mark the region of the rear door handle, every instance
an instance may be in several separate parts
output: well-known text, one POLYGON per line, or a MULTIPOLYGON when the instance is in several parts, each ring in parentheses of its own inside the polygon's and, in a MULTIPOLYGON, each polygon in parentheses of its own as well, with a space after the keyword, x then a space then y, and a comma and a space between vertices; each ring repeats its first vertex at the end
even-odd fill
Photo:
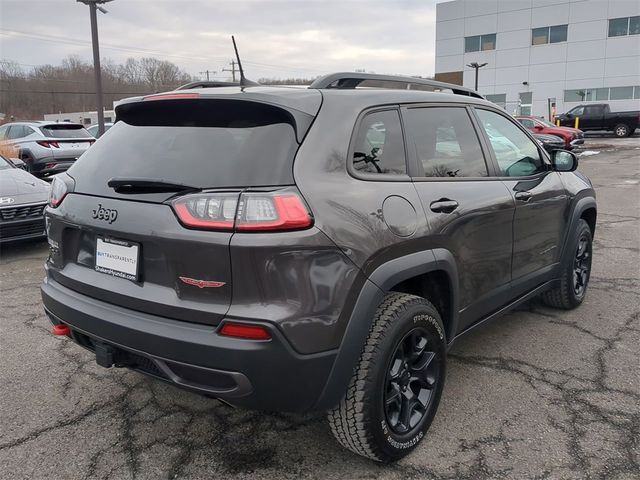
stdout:
POLYGON ((446 198, 443 198, 438 200, 431 203, 430 208, 433 212, 440 213, 450 213, 457 209, 459 205, 457 201, 446 198))
POLYGON ((531 199, 533 195, 531 192, 527 191, 520 191, 515 194, 515 199, 520 200, 526 202, 530 200, 531 199))

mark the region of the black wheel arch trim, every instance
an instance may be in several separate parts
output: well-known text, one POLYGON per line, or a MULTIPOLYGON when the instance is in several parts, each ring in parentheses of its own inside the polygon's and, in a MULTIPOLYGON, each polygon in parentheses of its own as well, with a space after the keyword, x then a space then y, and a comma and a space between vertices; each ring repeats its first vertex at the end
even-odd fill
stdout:
POLYGON ((377 267, 365 281, 360 291, 344 334, 334 363, 324 388, 313 410, 325 410, 335 407, 343 396, 355 369, 370 330, 376 310, 387 292, 400 282, 419 275, 440 270, 444 271, 449 278, 451 319, 445 327, 448 342, 452 340, 457 330, 458 320, 458 296, 457 269, 454 257, 449 251, 443 248, 437 248, 413 253, 391 260, 377 267))
MULTIPOLYGON (((577 224, 587 210, 592 209, 596 211, 596 219, 597 217, 597 204, 594 196, 584 196, 575 200, 568 220, 560 257, 561 261, 565 259, 566 252, 575 232, 577 224)), ((595 223, 594 225, 594 231, 592 231, 592 237, 595 232, 595 223)))

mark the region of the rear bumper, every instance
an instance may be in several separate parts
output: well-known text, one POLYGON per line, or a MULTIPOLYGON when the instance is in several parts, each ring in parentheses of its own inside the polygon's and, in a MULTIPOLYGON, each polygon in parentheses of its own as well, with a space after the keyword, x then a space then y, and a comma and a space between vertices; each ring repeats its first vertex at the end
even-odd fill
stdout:
POLYGON ((70 168, 76 160, 76 157, 62 158, 58 158, 51 156, 53 157, 46 157, 35 159, 31 162, 31 173, 37 176, 42 176, 51 175, 64 172, 70 168))
POLYGON ((250 341, 222 337, 215 332, 216 327, 179 321, 138 312, 112 305, 78 293, 65 287, 48 277, 42 285, 41 290, 45 310, 54 324, 63 323, 70 327, 72 340, 84 347, 96 352, 99 363, 106 366, 111 363, 131 368, 184 388, 217 397, 235 405, 262 410, 302 412, 310 410, 317 402, 327 381, 336 356, 336 350, 303 356, 295 352, 279 330, 273 324, 263 322, 271 331, 272 339, 268 341, 250 341))

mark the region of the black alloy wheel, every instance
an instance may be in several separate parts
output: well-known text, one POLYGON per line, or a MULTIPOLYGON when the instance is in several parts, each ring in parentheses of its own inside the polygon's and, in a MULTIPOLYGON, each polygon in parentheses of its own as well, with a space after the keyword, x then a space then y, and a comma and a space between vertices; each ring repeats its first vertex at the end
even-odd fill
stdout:
POLYGON ((427 331, 423 328, 416 328, 408 332, 399 343, 393 356, 387 371, 384 399, 385 416, 390 429, 398 434, 406 434, 420 424, 428 409, 436 384, 439 380, 439 361, 436 345, 429 345, 427 331))
POLYGON ((589 235, 585 232, 579 237, 573 268, 574 269, 573 276, 573 286, 576 297, 582 297, 584 294, 588 283, 591 265, 591 240, 589 235))

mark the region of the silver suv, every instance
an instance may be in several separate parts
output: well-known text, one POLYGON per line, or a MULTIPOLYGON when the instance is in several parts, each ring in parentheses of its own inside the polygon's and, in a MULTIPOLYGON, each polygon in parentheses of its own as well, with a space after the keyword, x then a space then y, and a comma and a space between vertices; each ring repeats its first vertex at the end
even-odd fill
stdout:
POLYGON ((80 124, 65 122, 32 121, 34 122, 16 122, 3 125, 0 129, 0 144, 11 146, 14 150, 14 156, 23 160, 28 171, 37 176, 42 177, 66 171, 84 151, 95 142, 95 138, 80 124))

